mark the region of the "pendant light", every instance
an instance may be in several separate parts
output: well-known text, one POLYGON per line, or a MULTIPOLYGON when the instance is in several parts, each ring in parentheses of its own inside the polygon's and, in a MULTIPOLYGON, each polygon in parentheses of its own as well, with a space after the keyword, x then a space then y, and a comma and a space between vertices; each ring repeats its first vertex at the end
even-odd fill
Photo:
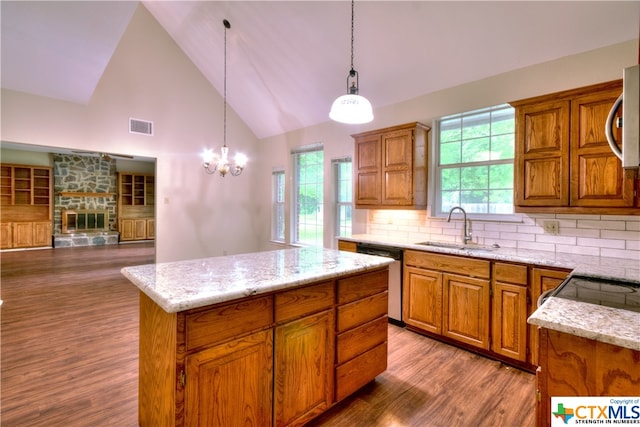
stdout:
POLYGON ((347 77, 347 94, 339 97, 333 102, 329 116, 332 120, 343 123, 352 124, 358 124, 367 123, 373 120, 372 106, 368 100, 358 94, 358 73, 354 68, 354 0, 352 0, 351 9, 351 68, 347 77))
POLYGON ((209 148, 203 153, 205 171, 209 174, 214 174, 217 170, 222 178, 228 173, 234 176, 240 175, 246 165, 247 158, 244 154, 238 153, 234 156, 234 164, 230 164, 228 152, 229 150, 226 144, 226 138, 227 94, 227 31, 230 27, 230 22, 224 18, 223 23, 225 29, 224 32, 224 116, 223 121, 224 125, 223 144, 219 155, 209 148))

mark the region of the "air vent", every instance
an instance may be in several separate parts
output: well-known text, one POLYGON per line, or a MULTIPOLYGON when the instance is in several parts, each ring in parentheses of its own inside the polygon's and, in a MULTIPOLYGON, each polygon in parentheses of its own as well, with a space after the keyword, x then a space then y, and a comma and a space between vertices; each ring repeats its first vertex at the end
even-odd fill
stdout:
POLYGON ((131 133, 147 135, 152 136, 153 134, 153 122, 139 119, 129 118, 129 132, 131 133))

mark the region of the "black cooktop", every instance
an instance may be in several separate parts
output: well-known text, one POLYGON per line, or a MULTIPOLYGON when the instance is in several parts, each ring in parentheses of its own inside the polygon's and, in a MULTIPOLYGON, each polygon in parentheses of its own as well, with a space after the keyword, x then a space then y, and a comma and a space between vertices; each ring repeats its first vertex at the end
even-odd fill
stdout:
POLYGON ((550 296, 588 303, 633 311, 640 312, 640 283, 627 282, 598 278, 578 276, 571 276, 564 281, 550 296))

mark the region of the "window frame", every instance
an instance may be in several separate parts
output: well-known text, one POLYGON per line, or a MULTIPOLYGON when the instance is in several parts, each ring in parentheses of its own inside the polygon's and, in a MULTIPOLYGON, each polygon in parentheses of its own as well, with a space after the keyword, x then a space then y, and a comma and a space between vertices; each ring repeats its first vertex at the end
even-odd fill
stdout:
MULTIPOLYGON (((433 148, 432 152, 434 160, 433 175, 432 174, 434 194, 431 205, 431 216, 439 218, 446 217, 449 212, 442 212, 442 170, 478 166, 488 166, 506 164, 511 164, 515 172, 515 109, 508 104, 500 104, 494 106, 467 111, 460 113, 443 116, 433 121, 433 148), (469 162, 461 162, 453 164, 441 165, 441 145, 440 134, 442 121, 457 118, 461 118, 478 114, 485 112, 496 112, 505 109, 510 109, 514 115, 513 119, 514 121, 513 147, 514 153, 513 157, 508 159, 492 160, 469 162)), ((467 210, 467 216, 474 219, 502 221, 521 221, 521 216, 512 210, 510 213, 478 213, 467 210)), ((512 175, 512 192, 515 187, 515 176, 512 175)), ((487 190, 491 189, 487 186, 487 190)))
POLYGON ((332 159, 333 182, 334 188, 334 209, 335 233, 337 237, 348 237, 352 235, 353 225, 353 161, 351 156, 341 157, 343 158, 332 159), (347 181, 350 189, 350 196, 349 201, 341 201, 341 181, 347 181), (348 226, 348 229, 342 225, 342 207, 348 207, 351 213, 348 226), (348 180, 342 179, 340 168, 341 165, 347 163, 351 165, 351 173, 344 176, 348 176, 348 180))
POLYGON ((291 222, 290 239, 292 245, 301 246, 313 246, 324 247, 324 149, 323 144, 320 143, 291 149, 292 173, 291 222), (323 172, 319 176, 321 180, 319 184, 316 181, 316 186, 319 190, 320 194, 319 201, 316 208, 317 213, 316 218, 320 215, 320 222, 315 222, 314 226, 316 230, 320 230, 320 238, 316 240, 313 244, 307 241, 301 241, 299 237, 300 235, 299 195, 300 191, 299 172, 299 165, 298 156, 317 152, 322 152, 322 160, 320 165, 323 172))
POLYGON ((286 238, 285 221, 285 208, 286 192, 285 169, 274 169, 272 172, 272 185, 271 234, 271 241, 282 243, 284 243, 286 238), (278 231, 281 227, 282 237, 278 236, 278 231), (278 216, 281 211, 281 218, 278 216), (281 201, 279 196, 281 196, 281 201))

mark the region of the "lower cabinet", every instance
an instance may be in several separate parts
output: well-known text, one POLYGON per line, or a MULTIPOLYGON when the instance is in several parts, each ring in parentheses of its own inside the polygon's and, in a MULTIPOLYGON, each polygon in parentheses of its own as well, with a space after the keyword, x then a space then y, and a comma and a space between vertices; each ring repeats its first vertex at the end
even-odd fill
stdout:
POLYGON ((303 425, 372 380, 387 368, 387 304, 388 268, 314 284, 265 296, 253 297, 177 313, 166 313, 144 293, 140 293, 139 426, 233 426, 237 425, 274 426, 303 425))
POLYGON ((540 334, 540 357, 537 375, 538 400, 536 410, 536 426, 545 427, 551 425, 551 412, 558 408, 551 408, 551 396, 638 396, 640 380, 640 351, 624 348, 614 345, 543 328, 540 334))
POLYGON ((120 240, 124 241, 145 240, 155 239, 155 223, 154 219, 144 218, 139 218, 137 219, 121 219, 119 228, 120 236, 120 240))
POLYGON ((498 354, 522 362, 527 362, 527 322, 530 301, 529 294, 528 266, 524 265, 496 262, 492 265, 492 293, 493 293, 491 318, 492 322, 491 350, 498 354))
POLYGON ((233 426, 246 425, 265 426, 270 424, 272 415, 271 411, 272 405, 271 399, 272 350, 273 335, 271 330, 255 333, 243 338, 227 342, 187 356, 185 365, 186 375, 184 396, 185 404, 184 426, 233 426), (238 378, 243 379, 239 384, 238 378))
POLYGON ((446 337, 462 343, 483 349, 489 349, 489 337, 490 261, 408 250, 405 254, 405 268, 404 311, 403 316, 406 324, 417 329, 446 337))
POLYGON ((39 247, 52 246, 52 225, 50 221, 38 221, 36 222, 24 222, 2 223, 0 227, 1 239, 0 249, 39 247))
MULTIPOLYGON (((532 298, 532 302, 527 317, 531 315, 537 308, 537 301, 541 294, 558 286, 564 281, 571 271, 567 269, 557 269, 537 267, 532 267, 530 274, 530 283, 532 298)), ((530 350, 528 356, 528 362, 534 366, 538 365, 539 343, 539 328, 534 325, 528 325, 529 333, 528 345, 530 350)))

